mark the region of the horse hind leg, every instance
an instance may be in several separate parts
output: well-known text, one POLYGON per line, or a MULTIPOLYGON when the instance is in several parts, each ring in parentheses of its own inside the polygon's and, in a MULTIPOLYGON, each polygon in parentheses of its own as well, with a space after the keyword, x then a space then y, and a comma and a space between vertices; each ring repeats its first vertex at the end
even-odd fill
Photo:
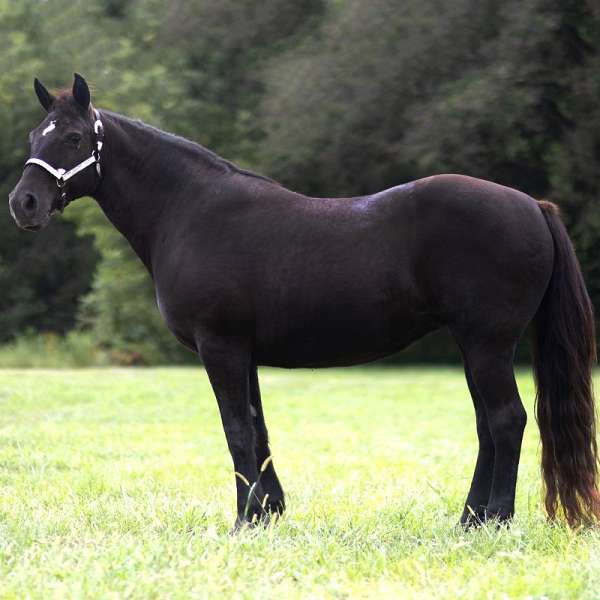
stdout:
MULTIPOLYGON (((464 348, 472 386, 476 389, 476 397, 481 399, 487 418, 487 424, 493 446, 493 470, 487 503, 484 513, 484 519, 509 520, 514 515, 515 496, 518 468, 522 441, 526 420, 526 413, 520 398, 514 376, 513 363, 516 341, 509 343, 500 343, 496 340, 473 342, 464 348)), ((479 475, 476 468, 475 479, 479 479, 481 495, 476 498, 468 499, 466 503, 484 500, 483 490, 489 476, 489 462, 485 465, 487 470, 479 475)), ((487 461, 492 453, 490 448, 487 453, 487 461)))
POLYGON ((484 521, 491 490, 495 454, 494 445, 489 426, 487 413, 483 399, 475 384, 466 358, 463 356, 466 379, 475 409, 476 425, 479 448, 475 468, 470 488, 460 520, 461 525, 467 527, 480 524, 484 521))

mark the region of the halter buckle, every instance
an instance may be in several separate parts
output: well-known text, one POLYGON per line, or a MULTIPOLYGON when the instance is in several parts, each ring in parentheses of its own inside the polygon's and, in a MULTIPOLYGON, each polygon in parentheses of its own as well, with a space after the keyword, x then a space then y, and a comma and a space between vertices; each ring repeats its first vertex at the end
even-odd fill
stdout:
POLYGON ((66 170, 61 168, 57 170, 58 177, 56 179, 56 183, 58 188, 61 189, 66 185, 66 181, 63 178, 65 171, 66 170))

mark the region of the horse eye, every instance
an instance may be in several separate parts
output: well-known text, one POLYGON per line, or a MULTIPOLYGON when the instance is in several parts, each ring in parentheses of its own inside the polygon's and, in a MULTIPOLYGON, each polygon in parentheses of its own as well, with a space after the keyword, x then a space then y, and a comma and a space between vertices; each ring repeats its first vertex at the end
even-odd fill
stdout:
POLYGON ((81 141, 81 134, 77 133, 69 133, 71 134, 67 134, 66 139, 67 142, 74 145, 78 145, 81 141))

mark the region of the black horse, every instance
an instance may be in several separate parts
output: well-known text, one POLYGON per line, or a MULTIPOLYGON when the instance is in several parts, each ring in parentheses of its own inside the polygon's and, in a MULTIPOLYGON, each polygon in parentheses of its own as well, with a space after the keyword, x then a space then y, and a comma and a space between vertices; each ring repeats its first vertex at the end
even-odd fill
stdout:
POLYGON ((93 196, 112 223, 127 239, 154 280, 158 308, 177 340, 201 356, 215 393, 236 474, 238 525, 284 511, 284 495, 271 461, 256 366, 323 367, 363 363, 394 353, 431 331, 448 326, 463 355, 467 381, 475 407, 479 454, 461 522, 467 525, 494 518, 504 521, 513 515, 518 465, 526 416, 513 375, 514 346, 533 320, 538 418, 543 446, 542 467, 546 489, 546 510, 552 518, 561 509, 572 526, 595 521, 600 515, 594 404, 590 375, 596 356, 592 308, 573 248, 555 206, 501 185, 460 175, 433 176, 371 195, 351 198, 311 198, 288 190, 268 178, 245 171, 196 144, 111 112, 93 109, 86 80, 76 74, 73 89, 53 96, 36 80, 35 91, 48 114, 30 136, 32 158, 10 197, 10 209, 19 227, 34 231, 46 226, 52 214, 80 196, 93 196))

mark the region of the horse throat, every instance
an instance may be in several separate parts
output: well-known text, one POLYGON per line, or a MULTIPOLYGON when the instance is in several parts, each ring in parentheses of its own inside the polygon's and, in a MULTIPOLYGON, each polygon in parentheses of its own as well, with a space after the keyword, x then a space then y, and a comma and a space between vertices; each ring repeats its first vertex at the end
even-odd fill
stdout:
POLYGON ((181 185, 176 166, 181 160, 177 149, 161 136, 159 131, 140 123, 112 113, 103 112, 105 123, 105 141, 102 160, 103 175, 94 197, 109 220, 126 239, 152 275, 152 257, 163 227, 164 215, 181 185))

